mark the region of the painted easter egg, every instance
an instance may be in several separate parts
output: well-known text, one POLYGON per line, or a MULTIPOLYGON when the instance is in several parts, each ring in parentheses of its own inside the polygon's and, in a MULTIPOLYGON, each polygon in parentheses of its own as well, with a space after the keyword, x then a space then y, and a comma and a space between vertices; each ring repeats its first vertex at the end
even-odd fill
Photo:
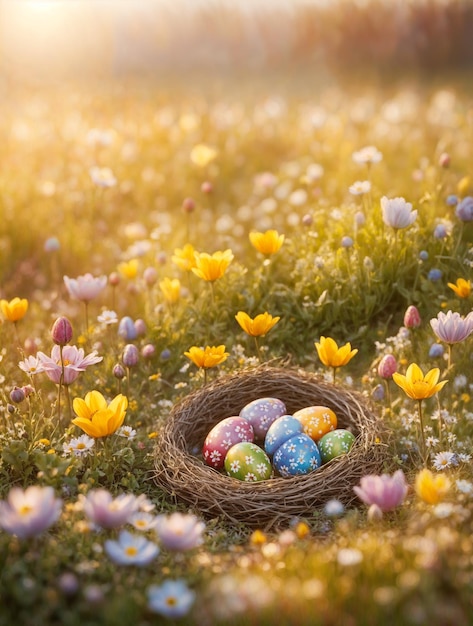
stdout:
POLYGON ((301 422, 303 426, 303 432, 310 436, 316 442, 327 433, 336 429, 337 427, 337 418, 335 413, 329 408, 325 406, 311 406, 298 410, 292 415, 301 422))
POLYGON ((288 415, 283 415, 275 420, 270 426, 266 434, 264 444, 264 448, 267 454, 272 456, 279 447, 293 435, 302 433, 303 427, 301 422, 292 416, 288 415))
POLYGON ((317 444, 307 435, 302 433, 293 436, 283 443, 275 452, 273 458, 273 466, 282 477, 289 477, 306 474, 315 470, 321 466, 321 459, 317 444))
POLYGON ((272 474, 272 467, 269 458, 263 449, 251 442, 242 442, 236 444, 228 450, 224 462, 226 473, 230 476, 246 482, 255 482, 265 480, 270 478, 272 474))
POLYGON ((254 438, 253 428, 248 421, 238 416, 234 416, 223 419, 219 422, 211 429, 206 438, 203 447, 203 457, 206 464, 217 469, 223 468, 226 454, 231 447, 240 442, 253 442, 254 438))
POLYGON ((323 464, 337 457, 348 453, 355 440, 355 436, 350 431, 343 429, 336 429, 326 434, 318 441, 318 445, 322 461, 323 464))
POLYGON ((286 414, 286 406, 281 400, 271 397, 263 397, 255 400, 249 403, 241 410, 239 416, 247 420, 252 425, 255 435, 255 439, 263 441, 270 426, 276 419, 286 414))

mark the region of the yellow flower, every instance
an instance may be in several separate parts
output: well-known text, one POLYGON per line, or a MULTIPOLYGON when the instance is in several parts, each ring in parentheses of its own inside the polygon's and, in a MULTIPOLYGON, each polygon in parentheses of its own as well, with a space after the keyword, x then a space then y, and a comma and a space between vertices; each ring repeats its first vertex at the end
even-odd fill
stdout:
POLYGON ((1 311, 6 319, 12 322, 16 322, 23 318, 27 312, 28 306, 28 299, 20 299, 19 297, 15 297, 13 300, 9 301, 2 299, 0 302, 1 311))
POLYGON ((467 196, 471 188, 471 180, 469 176, 465 176, 458 182, 457 187, 458 194, 462 197, 467 196))
POLYGON ((174 254, 172 257, 172 262, 179 267, 182 271, 189 271, 196 266, 195 252, 194 248, 191 244, 187 244, 181 249, 178 248, 174 250, 174 254))
POLYGON ((77 416, 72 422, 83 430, 88 435, 95 438, 103 437, 114 433, 123 423, 128 403, 127 397, 119 393, 108 405, 103 395, 99 392, 95 390, 86 394, 85 399, 77 398, 73 399, 73 409, 77 416))
POLYGON ((255 546, 260 546, 267 542, 267 538, 266 534, 262 531, 258 529, 254 531, 253 532, 250 537, 250 543, 255 546))
POLYGON ((222 277, 234 257, 233 252, 229 249, 222 251, 218 251, 211 255, 207 253, 195 253, 196 266, 191 269, 197 276, 207 281, 212 282, 222 277))
POLYGON ((179 279, 174 279, 164 278, 159 284, 159 286, 166 302, 173 304, 179 300, 181 291, 181 284, 179 279))
POLYGON ((433 474, 429 469, 423 469, 416 475, 415 485, 415 489, 418 496, 425 502, 429 504, 437 504, 442 500, 449 490, 451 486, 451 482, 445 474, 433 474))
POLYGON ((320 359, 325 366, 335 368, 341 367, 347 364, 357 353, 359 349, 351 349, 351 345, 349 342, 339 348, 336 342, 332 338, 321 336, 320 343, 315 342, 315 346, 320 359))
POLYGON ((249 236, 251 244, 261 253, 265 255, 271 255, 277 253, 283 244, 285 236, 282 233, 281 235, 275 230, 269 230, 264 233, 260 232, 251 232, 249 236))
POLYGON ((217 151, 209 146, 205 144, 198 144, 191 149, 190 158, 192 162, 200 167, 206 167, 217 155, 217 151))
POLYGON ((126 279, 131 280, 137 277, 138 270, 139 264, 138 259, 132 259, 127 262, 125 261, 119 264, 117 268, 118 272, 126 279))
POLYGON ((402 388, 406 395, 415 400, 421 400, 431 397, 441 390, 448 381, 446 380, 438 382, 440 372, 439 368, 434 368, 428 371, 425 377, 420 367, 413 362, 408 368, 405 375, 395 372, 392 377, 395 383, 402 388))
POLYGON ((225 361, 229 354, 230 353, 225 352, 225 345, 221 345, 217 347, 213 346, 207 346, 203 349, 196 346, 191 347, 188 352, 183 353, 198 367, 207 369, 220 364, 225 361))
POLYGON ((448 283, 448 287, 450 287, 455 293, 455 294, 461 298, 468 298, 471 293, 471 280, 466 280, 462 278, 457 278, 456 284, 448 283))
POLYGON ((258 315, 253 319, 248 316, 245 312, 239 311, 235 318, 243 330, 249 335, 254 337, 263 336, 277 324, 281 317, 274 317, 267 312, 258 315))

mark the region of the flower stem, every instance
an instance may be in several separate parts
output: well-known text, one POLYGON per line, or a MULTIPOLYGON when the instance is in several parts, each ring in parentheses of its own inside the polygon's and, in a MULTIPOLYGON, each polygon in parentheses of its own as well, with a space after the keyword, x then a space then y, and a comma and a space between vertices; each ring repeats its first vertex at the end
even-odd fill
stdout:
POLYGON ((418 410, 420 427, 422 448, 421 453, 424 465, 426 465, 427 460, 426 449, 425 435, 424 430, 423 419, 422 404, 422 400, 418 400, 418 410))
POLYGON ((452 344, 448 343, 450 344, 447 344, 448 349, 448 353, 447 370, 449 371, 451 367, 452 363, 452 344))
POLYGON ((257 355, 260 363, 264 362, 263 361, 262 355, 257 336, 254 336, 254 338, 256 349, 257 355))
POLYGON ((336 372, 337 368, 335 367, 333 367, 333 376, 332 381, 335 385, 336 376, 336 372))
POLYGON ((204 371, 204 387, 207 383, 207 368, 204 367, 203 369, 204 371))

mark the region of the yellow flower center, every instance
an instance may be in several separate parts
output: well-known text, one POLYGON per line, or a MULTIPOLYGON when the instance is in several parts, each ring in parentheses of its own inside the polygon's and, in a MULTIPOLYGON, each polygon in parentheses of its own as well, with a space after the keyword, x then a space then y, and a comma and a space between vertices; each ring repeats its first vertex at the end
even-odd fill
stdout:
POLYGON ((177 604, 177 600, 176 597, 172 596, 170 596, 166 598, 166 604, 169 606, 174 606, 177 604))
POLYGON ((125 549, 125 554, 130 557, 136 556, 137 552, 137 548, 133 546, 130 546, 125 549))
POLYGON ((32 507, 29 505, 24 505, 20 507, 19 512, 20 515, 25 516, 29 514, 32 510, 32 507))
POLYGON ((86 446, 83 442, 79 442, 76 447, 77 450, 82 450, 86 448, 86 446))

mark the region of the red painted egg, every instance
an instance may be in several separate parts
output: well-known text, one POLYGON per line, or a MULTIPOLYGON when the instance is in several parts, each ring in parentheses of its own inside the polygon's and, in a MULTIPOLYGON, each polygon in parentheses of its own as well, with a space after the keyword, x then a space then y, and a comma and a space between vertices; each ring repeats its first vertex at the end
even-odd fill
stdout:
POLYGON ((254 433, 252 425, 242 417, 236 416, 232 416, 224 419, 215 425, 208 434, 205 440, 203 448, 203 456, 206 464, 217 469, 223 469, 226 455, 229 449, 237 443, 254 441, 254 433))

